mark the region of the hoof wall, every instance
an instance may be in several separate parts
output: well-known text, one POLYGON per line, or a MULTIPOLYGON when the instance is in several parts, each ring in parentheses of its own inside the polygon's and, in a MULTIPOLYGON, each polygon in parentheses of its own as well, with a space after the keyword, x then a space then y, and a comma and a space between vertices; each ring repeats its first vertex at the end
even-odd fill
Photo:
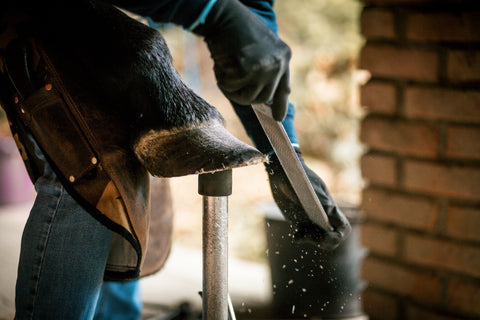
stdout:
POLYGON ((266 157, 256 149, 242 142, 229 133, 220 122, 213 122, 194 127, 168 130, 151 130, 139 135, 133 145, 134 152, 143 165, 152 175, 160 177, 173 177, 211 172, 257 164, 266 161, 266 157))

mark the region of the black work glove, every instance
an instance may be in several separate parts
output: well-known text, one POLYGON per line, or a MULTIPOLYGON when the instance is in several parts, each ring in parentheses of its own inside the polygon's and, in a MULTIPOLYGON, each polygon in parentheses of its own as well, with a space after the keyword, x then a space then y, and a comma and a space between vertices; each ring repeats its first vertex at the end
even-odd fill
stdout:
POLYGON ((347 236, 351 232, 351 227, 346 217, 340 210, 333 200, 325 184, 319 176, 306 166, 299 150, 296 149, 297 154, 306 173, 308 178, 326 213, 333 230, 325 230, 311 221, 304 210, 283 169, 276 155, 272 156, 266 166, 269 178, 269 182, 274 200, 284 216, 291 224, 294 240, 300 243, 305 242, 313 243, 322 249, 331 250, 337 247, 347 236))
POLYGON ((219 88, 228 99, 243 105, 249 105, 253 103, 265 103, 272 101, 272 113, 275 120, 282 121, 285 117, 287 110, 287 102, 290 91, 289 80, 289 62, 291 55, 290 48, 273 33, 260 19, 237 0, 218 0, 209 13, 204 24, 192 31, 204 37, 214 61, 214 70, 219 88))

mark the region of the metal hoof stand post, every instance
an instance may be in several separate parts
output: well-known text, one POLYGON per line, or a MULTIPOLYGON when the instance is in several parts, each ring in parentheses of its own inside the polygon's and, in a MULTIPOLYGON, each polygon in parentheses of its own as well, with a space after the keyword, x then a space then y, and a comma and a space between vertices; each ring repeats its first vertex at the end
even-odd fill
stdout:
POLYGON ((203 304, 202 317, 203 320, 225 320, 229 319, 236 320, 228 293, 228 197, 232 192, 232 170, 226 170, 213 173, 200 174, 198 178, 198 193, 203 196, 203 287, 202 300, 203 304))

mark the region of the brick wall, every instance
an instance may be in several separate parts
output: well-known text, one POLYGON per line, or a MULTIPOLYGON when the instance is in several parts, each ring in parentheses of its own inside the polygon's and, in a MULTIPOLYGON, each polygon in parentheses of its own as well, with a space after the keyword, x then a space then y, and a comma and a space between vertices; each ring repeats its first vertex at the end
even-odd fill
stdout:
POLYGON ((361 160, 362 172, 367 184, 363 193, 362 205, 367 220, 362 229, 362 243, 370 250, 362 265, 362 276, 369 283, 363 297, 365 310, 372 319, 441 319, 480 319, 480 0, 365 0, 361 21, 363 34, 366 40, 360 59, 360 67, 371 72, 372 78, 362 89, 361 95, 367 114, 362 123, 361 138, 368 150, 361 160))

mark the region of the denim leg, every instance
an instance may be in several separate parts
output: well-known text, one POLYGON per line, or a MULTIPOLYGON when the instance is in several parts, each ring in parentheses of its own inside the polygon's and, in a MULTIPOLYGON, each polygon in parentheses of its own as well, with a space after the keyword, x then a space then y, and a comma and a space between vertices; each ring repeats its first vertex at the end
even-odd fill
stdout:
POLYGON ((137 320, 141 318, 142 304, 140 290, 140 283, 137 279, 133 281, 121 282, 105 281, 103 284, 95 313, 94 320, 108 320, 112 319, 119 320, 137 320))
POLYGON ((35 185, 37 196, 24 230, 21 245, 21 249, 16 288, 16 319, 47 319, 51 320, 62 319, 83 320, 92 318, 102 283, 104 271, 113 233, 87 213, 65 190, 50 167, 46 164, 44 175, 38 179, 35 185))

